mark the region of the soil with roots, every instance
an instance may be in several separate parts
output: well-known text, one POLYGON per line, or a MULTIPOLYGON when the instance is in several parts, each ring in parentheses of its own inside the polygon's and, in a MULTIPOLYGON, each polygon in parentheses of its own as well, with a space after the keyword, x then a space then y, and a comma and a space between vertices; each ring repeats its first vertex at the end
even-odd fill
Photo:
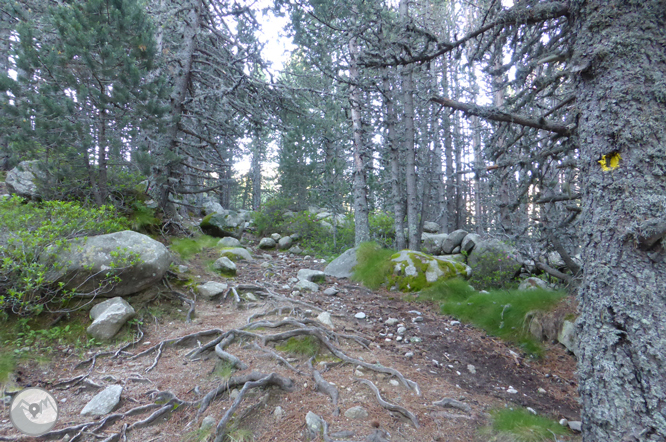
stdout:
MULTIPOLYGON (((120 343, 80 354, 65 348, 47 364, 20 363, 16 373, 18 387, 39 386, 51 391, 59 402, 59 421, 52 431, 36 440, 19 434, 9 423, 7 406, 0 428, 0 440, 139 441, 306 441, 464 441, 487 440, 479 435, 479 428, 490 423, 488 412, 493 408, 523 406, 554 419, 580 420, 574 360, 561 346, 549 344, 542 360, 527 360, 519 350, 479 330, 439 314, 435 305, 403 301, 399 292, 372 291, 345 279, 327 278, 318 292, 293 294, 298 269, 324 269, 323 260, 291 256, 283 252, 254 250, 254 261, 237 261, 238 277, 227 279, 209 269, 217 254, 207 250, 189 261, 187 275, 171 275, 170 282, 128 299, 144 319, 136 342, 120 343), (123 385, 120 405, 109 414, 101 417, 82 416, 80 412, 90 399, 108 385, 123 385), (176 279, 190 277, 199 283, 210 281, 226 282, 230 289, 216 300, 196 299, 194 292, 176 279), (291 337, 308 336, 319 344, 319 352, 313 360, 308 355, 289 354, 275 348, 291 337), (388 318, 395 318, 406 327, 405 338, 419 337, 408 344, 397 340, 397 327, 384 324, 388 318), (319 415, 326 424, 311 432, 305 423, 308 411, 319 415), (355 406, 364 407, 368 416, 350 420, 344 413, 355 406), (335 327, 331 330, 315 319, 323 311, 330 312, 335 327), (200 430, 203 419, 209 416, 215 420, 211 429, 200 430), (333 296, 323 295, 322 290, 335 286, 340 292, 333 296), (185 317, 194 306, 191 322, 185 317), (365 319, 355 318, 362 311, 365 319)), ((576 440, 573 434, 560 440, 576 440)))

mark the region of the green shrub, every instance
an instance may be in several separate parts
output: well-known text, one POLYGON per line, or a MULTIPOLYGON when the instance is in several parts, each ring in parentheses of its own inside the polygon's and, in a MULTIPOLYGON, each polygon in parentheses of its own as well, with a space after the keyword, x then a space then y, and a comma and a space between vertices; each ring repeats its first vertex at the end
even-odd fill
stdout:
POLYGON ((352 280, 360 282, 367 287, 372 289, 376 289, 386 282, 392 271, 392 265, 390 261, 391 256, 396 253, 394 250, 383 248, 375 242, 367 242, 359 245, 356 255, 358 263, 354 269, 352 280))
POLYGON ((516 272, 516 265, 505 253, 485 253, 474 268, 469 282, 476 288, 480 290, 505 289, 517 288, 518 284, 515 278, 516 272))
POLYGON ((183 260, 187 260, 196 254, 201 253, 204 249, 215 248, 220 240, 220 238, 216 238, 208 235, 202 235, 192 238, 179 238, 173 240, 170 247, 172 251, 178 253, 183 260))
POLYGON ((551 419, 542 416, 534 415, 525 409, 519 408, 515 409, 507 408, 490 411, 493 419, 492 426, 481 430, 490 442, 495 441, 530 442, 541 442, 552 441, 556 439, 554 436, 570 434, 568 430, 557 422, 551 419))
POLYGON ((141 201, 134 201, 130 206, 130 210, 128 216, 129 223, 132 230, 144 233, 155 233, 161 221, 155 216, 155 210, 148 207, 141 201))
POLYGON ((305 336, 303 337, 293 337, 288 339, 285 343, 277 345, 276 349, 283 352, 295 355, 300 355, 308 357, 315 357, 319 351, 320 345, 318 339, 312 336, 305 336))
MULTIPOLYGON (((118 216, 112 207, 86 208, 73 202, 47 201, 43 203, 27 202, 17 196, 0 202, 0 243, 0 309, 10 309, 15 313, 23 315, 40 312, 47 303, 56 300, 65 300, 69 295, 63 287, 62 283, 54 284, 49 277, 61 270, 50 259, 59 251, 67 248, 68 240, 79 237, 113 232, 127 229, 127 219, 118 216)), ((117 258, 120 268, 126 260, 125 255, 120 253, 117 258)))
POLYGON ((394 221, 393 216, 384 212, 370 213, 369 219, 370 229, 373 240, 383 247, 388 248, 393 247, 395 239, 394 221))

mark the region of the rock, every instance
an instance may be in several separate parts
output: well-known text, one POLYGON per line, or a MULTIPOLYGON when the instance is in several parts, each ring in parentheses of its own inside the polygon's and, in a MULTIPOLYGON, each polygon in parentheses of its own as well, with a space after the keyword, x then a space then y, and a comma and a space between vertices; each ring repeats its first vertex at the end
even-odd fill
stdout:
POLYGON ((411 337, 409 340, 410 343, 421 343, 422 341, 423 340, 419 337, 411 337))
POLYGON ((291 235, 290 234, 290 238, 295 242, 299 240, 300 240, 301 236, 299 233, 295 233, 291 235))
POLYGON ((582 432, 582 422, 580 421, 568 421, 568 423, 567 423, 570 429, 575 432, 582 432))
POLYGON ((469 254, 474 248, 477 243, 481 241, 480 235, 474 233, 470 233, 464 237, 461 243, 461 251, 465 252, 469 254))
POLYGON ((65 289, 76 290, 77 296, 99 296, 110 297, 132 295, 160 281, 169 268, 172 260, 168 250, 164 245, 145 235, 132 231, 123 231, 114 233, 83 238, 79 238, 69 241, 66 250, 54 251, 54 265, 57 269, 48 277, 56 282, 65 282, 65 289), (121 250, 121 257, 125 257, 129 254, 135 255, 137 259, 135 264, 116 269, 112 267, 119 258, 112 256, 121 250), (117 275, 120 280, 99 291, 99 286, 108 274, 117 275))
POLYGON ((315 292, 319 291, 319 286, 315 283, 305 280, 299 280, 299 282, 294 285, 294 288, 298 290, 315 292))
POLYGON ((251 292, 245 292, 243 295, 243 296, 247 301, 254 302, 258 302, 259 300, 255 294, 251 292))
POLYGON ((180 273, 184 273, 188 272, 189 268, 188 266, 182 265, 178 265, 177 267, 177 271, 180 273))
POLYGON ((356 420, 367 419, 369 415, 366 409, 361 406, 354 406, 345 411, 344 415, 348 418, 356 420))
POLYGON ((223 247, 241 247, 241 243, 240 242, 237 238, 231 237, 224 237, 218 242, 218 246, 223 247))
POLYGON ((273 412, 273 418, 277 421, 281 421, 283 418, 285 414, 285 413, 282 407, 277 405, 273 412))
POLYGON ((222 238, 227 237, 233 237, 239 240, 244 230, 245 224, 243 217, 236 212, 232 211, 226 211, 223 213, 216 213, 208 215, 201 221, 200 226, 203 232, 209 235, 222 238))
POLYGON ((396 318, 390 318, 385 321, 385 324, 389 326, 393 326, 399 323, 399 320, 396 318))
POLYGON ((230 248, 221 250, 221 257, 226 257, 233 261, 243 260, 250 261, 254 260, 252 256, 249 251, 244 248, 240 247, 236 247, 234 248, 230 248))
POLYGON ((448 235, 447 239, 442 242, 442 253, 447 254, 451 254, 456 247, 461 245, 462 240, 468 235, 467 231, 460 229, 452 232, 448 235))
POLYGON ((314 413, 309 410, 305 418, 307 429, 308 436, 311 438, 317 437, 323 434, 325 424, 321 417, 314 413))
POLYGON ((323 272, 318 270, 304 269, 300 269, 297 274, 297 278, 300 280, 304 280, 317 283, 321 283, 326 281, 326 274, 323 272))
POLYGON ((552 251, 547 253, 546 259, 548 264, 552 267, 557 269, 561 269, 566 267, 566 265, 563 259, 560 254, 556 251, 552 251))
POLYGON ((526 410, 532 414, 535 415, 537 415, 536 409, 535 411, 534 409, 530 407, 526 407, 526 410))
POLYGON ((217 260, 213 263, 213 268, 221 273, 226 276, 235 276, 237 273, 237 268, 235 263, 226 257, 222 257, 217 260))
POLYGON ((208 200, 202 204, 202 211, 204 215, 219 214, 225 214, 226 212, 224 208, 219 204, 219 202, 208 200))
POLYGON ((440 228, 439 224, 429 221, 425 221, 423 227, 423 231, 429 233, 438 233, 440 228))
POLYGON ((436 256, 437 258, 452 261, 463 263, 467 262, 466 261, 466 257, 464 255, 460 254, 451 254, 449 255, 444 255, 436 256))
POLYGON ((240 393, 240 392, 238 389, 234 388, 234 390, 233 388, 229 394, 229 399, 234 400, 237 398, 240 393))
POLYGON ((93 397, 84 407, 80 414, 85 415, 101 416, 110 413, 119 403, 123 387, 119 385, 113 385, 107 387, 102 391, 93 397))
POLYGON ((407 358, 412 358, 414 355, 414 353, 412 352, 408 352, 403 355, 407 358))
POLYGON ((467 365, 467 370, 472 374, 476 374, 476 367, 474 365, 470 364, 467 365))
POLYGON ((331 437, 338 439, 348 439, 354 436, 355 432, 348 430, 343 430, 341 431, 335 432, 330 434, 331 437))
POLYGON ((210 416, 206 416, 202 421, 200 428, 202 431, 206 431, 211 429, 216 426, 217 422, 217 421, 214 417, 210 416))
POLYGON ((436 234, 434 235, 428 235, 425 239, 423 243, 423 251, 429 254, 438 255, 442 253, 442 243, 448 238, 448 234, 436 234))
POLYGON ((291 253, 296 254, 300 254, 303 252, 301 248, 297 245, 293 246, 288 250, 291 253))
POLYGON ((326 221, 320 221, 319 225, 320 224, 327 232, 333 233, 334 229, 333 225, 330 223, 326 221))
POLYGON ((531 290, 540 289, 548 291, 552 291, 552 290, 545 281, 535 277, 529 277, 520 283, 518 290, 531 290))
POLYGON ((261 249, 267 250, 268 249, 272 249, 276 247, 276 242, 271 238, 266 237, 261 239, 259 245, 257 246, 261 249))
POLYGON ((364 319, 366 318, 366 314, 363 312, 359 312, 355 314, 355 318, 358 319, 364 319))
POLYGON ((317 316, 317 320, 323 324, 331 328, 334 328, 334 324, 332 322, 330 313, 326 311, 324 311, 317 316))
POLYGON ((353 273, 353 269, 357 264, 356 254, 357 248, 351 248, 344 252, 325 267, 324 272, 326 275, 338 278, 347 278, 351 277, 353 273))
POLYGON ((9 192, 24 198, 35 200, 40 200, 41 196, 38 189, 38 184, 44 184, 48 177, 41 166, 40 161, 35 160, 33 161, 22 161, 14 168, 9 171, 6 176, 5 183, 9 192))
POLYGON ((473 251, 468 257, 467 263, 472 269, 477 277, 482 278, 487 275, 499 283, 503 280, 507 281, 511 279, 519 272, 523 262, 515 248, 496 239, 480 240, 475 246, 473 251))
POLYGON ((221 294, 228 289, 228 285, 225 283, 210 281, 198 286, 197 289, 201 297, 205 299, 210 300, 217 296, 221 294))
POLYGON ((292 245, 293 240, 288 236, 279 239, 278 243, 278 247, 280 250, 284 250, 289 249, 292 245))
POLYGON ((516 389, 511 386, 508 387, 510 388, 507 388, 506 392, 509 394, 516 394, 519 392, 516 389))
POLYGON ((398 327, 397 332, 400 335, 405 335, 403 334, 407 331, 406 327, 402 326, 400 327, 398 327))
POLYGON ((459 254, 461 250, 461 247, 459 246, 457 246, 452 250, 452 254, 459 254))
POLYGON ((438 280, 444 280, 458 276, 467 277, 471 276, 471 270, 466 264, 442 258, 438 258, 421 252, 417 252, 409 250, 404 250, 391 256, 391 260, 394 264, 393 272, 398 288, 403 291, 410 291, 419 290, 438 280))
POLYGON ((537 390, 538 393, 541 394, 546 394, 547 392, 546 390, 541 387, 540 386, 537 390))
POLYGON ((562 329, 558 335, 557 340, 569 351, 577 355, 578 349, 578 337, 575 324, 572 321, 564 320, 562 325, 562 329))
POLYGON ((389 382, 391 385, 396 387, 400 385, 399 381, 395 380, 396 379, 391 379, 389 382))
POLYGON ((110 340, 120 329, 127 321, 135 315, 135 311, 130 304, 120 297, 116 297, 95 305, 90 312, 90 316, 93 322, 87 329, 87 333, 94 338, 103 341, 110 340))
POLYGON ((568 420, 565 418, 563 418, 559 420, 559 424, 563 426, 567 426, 568 424, 568 420))
POLYGON ((277 243, 281 238, 282 236, 278 233, 274 233, 270 235, 270 238, 277 243))
POLYGON ((325 211, 319 213, 315 216, 315 220, 317 221, 321 221, 325 219, 329 218, 333 215, 329 212, 325 211))
POLYGON ((323 293, 328 296, 334 296, 338 294, 339 293, 338 289, 334 287, 330 287, 330 288, 325 289, 323 293))

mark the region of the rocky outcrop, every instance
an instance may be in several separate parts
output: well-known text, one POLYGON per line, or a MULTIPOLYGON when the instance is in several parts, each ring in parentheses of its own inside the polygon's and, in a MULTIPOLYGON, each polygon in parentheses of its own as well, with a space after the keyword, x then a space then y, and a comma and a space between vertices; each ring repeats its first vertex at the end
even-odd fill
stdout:
POLYGON ((441 257, 436 257, 421 252, 417 252, 409 250, 404 250, 391 256, 391 260, 393 264, 393 275, 390 282, 394 284, 402 291, 410 291, 419 290, 439 280, 443 280, 459 276, 467 278, 471 275, 471 269, 463 263, 458 262, 441 257))
POLYGON ((423 249, 426 253, 434 255, 438 255, 442 254, 442 245, 444 241, 448 238, 448 234, 432 234, 424 235, 425 237, 423 241, 423 249))
POLYGON ((438 233, 440 228, 439 224, 429 221, 425 221, 423 227, 423 231, 427 233, 438 233))
POLYGON ((47 178, 46 174, 41 167, 39 161, 24 161, 20 163, 13 169, 8 172, 5 181, 8 191, 24 198, 35 200, 42 199, 38 189, 38 185, 39 181, 45 182, 47 178))
POLYGON ((499 278, 510 280, 519 272, 522 266, 522 261, 516 249, 511 246, 496 239, 480 240, 474 247, 473 251, 468 258, 468 264, 476 274, 492 274, 499 278))
POLYGON ((116 297, 95 305, 90 312, 90 318, 94 321, 87 329, 87 333, 94 338, 101 341, 108 341, 120 330, 125 323, 135 315, 135 311, 129 303, 120 297, 116 297))
POLYGON ((53 249, 54 269, 51 279, 57 282, 64 281, 66 290, 73 290, 78 296, 104 296, 109 297, 130 295, 138 292, 161 280, 169 268, 172 260, 168 250, 164 245, 145 235, 132 231, 123 231, 114 233, 84 238, 75 239, 69 242, 66 248, 57 251, 53 249), (120 280, 116 282, 109 282, 111 276, 118 276, 120 280), (101 288, 99 283, 106 283, 101 288))
POLYGON ((353 269, 357 264, 356 253, 357 249, 356 247, 347 250, 331 262, 325 267, 324 272, 327 276, 332 276, 338 278, 347 278, 351 277, 353 273, 353 269))
POLYGON ((450 233, 447 237, 442 243, 441 250, 443 254, 449 254, 454 253, 454 249, 460 245, 463 240, 468 234, 468 232, 464 230, 457 230, 450 233))
POLYGON ((245 228, 245 219, 244 215, 233 211, 226 211, 223 213, 215 213, 207 215, 201 222, 200 226, 203 232, 209 235, 217 237, 233 237, 239 240, 245 228))

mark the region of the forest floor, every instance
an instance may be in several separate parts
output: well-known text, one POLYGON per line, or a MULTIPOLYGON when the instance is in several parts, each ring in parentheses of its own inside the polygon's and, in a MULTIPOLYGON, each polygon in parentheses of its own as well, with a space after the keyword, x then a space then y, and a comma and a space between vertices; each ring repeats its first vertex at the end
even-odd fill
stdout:
MULTIPOLYGON (((263 376, 274 372, 293 381, 291 387, 243 390, 229 425, 228 440, 268 442, 306 441, 306 414, 313 411, 329 424, 323 440, 366 441, 464 441, 487 440, 478 431, 490 423, 489 410, 522 405, 553 419, 580 420, 575 371, 576 360, 559 345, 548 345, 541 360, 526 360, 518 349, 469 325, 457 323, 454 318, 440 315, 433 304, 406 301, 399 292, 372 291, 345 279, 328 278, 318 292, 291 296, 298 269, 324 269, 324 260, 293 256, 277 251, 254 251, 254 261, 237 261, 238 277, 229 280, 210 270, 210 263, 220 255, 211 249, 191 258, 187 275, 200 284, 209 281, 226 282, 231 287, 261 286, 251 290, 260 300, 235 302, 233 292, 214 301, 196 299, 194 319, 189 323, 184 319, 189 307, 181 301, 167 298, 164 287, 128 299, 143 318, 141 341, 114 355, 122 343, 81 353, 63 346, 46 363, 20 363, 15 374, 16 385, 42 387, 52 392, 59 402, 59 419, 50 440, 210 441, 215 430, 199 431, 203 417, 212 416, 218 423, 231 407, 243 383, 231 388, 242 375, 257 372, 263 376), (313 368, 340 393, 336 404, 314 380, 307 356, 290 355, 275 350, 275 343, 255 337, 313 328, 329 339, 330 344, 357 363, 342 363, 322 345, 313 368), (79 415, 85 404, 104 387, 116 384, 124 386, 120 404, 111 416, 93 418, 79 415), (212 347, 191 358, 191 352, 217 338, 217 343, 229 330, 237 330, 234 342, 224 348, 248 367, 231 373, 230 366, 222 364, 212 347), (420 342, 407 343, 396 341, 396 327, 384 324, 388 318, 395 318, 408 329, 404 336, 421 338, 420 342), (321 311, 330 311, 335 328, 331 331, 314 320, 321 311), (364 419, 348 419, 344 413, 353 406, 363 406, 369 415, 364 419), (391 409, 381 405, 367 381, 375 385, 384 401, 397 406, 391 409), (201 406, 202 399, 211 391, 219 392, 208 406, 201 406), (445 398, 452 399, 448 408, 432 404, 445 398), (333 297, 321 293, 331 286, 340 291, 333 297), (164 341, 194 334, 194 338, 172 343, 164 341), (270 355, 281 354, 292 368, 270 355), (365 319, 354 318, 359 311, 365 313, 365 319), (292 324, 279 323, 289 317, 292 324), (249 320, 258 325, 248 327, 249 320)), ((0 425, 0 440, 34 440, 17 433, 5 417, 0 425)), ((556 440, 580 440, 573 433, 556 440)), ((182 285, 178 290, 192 297, 182 285)))

